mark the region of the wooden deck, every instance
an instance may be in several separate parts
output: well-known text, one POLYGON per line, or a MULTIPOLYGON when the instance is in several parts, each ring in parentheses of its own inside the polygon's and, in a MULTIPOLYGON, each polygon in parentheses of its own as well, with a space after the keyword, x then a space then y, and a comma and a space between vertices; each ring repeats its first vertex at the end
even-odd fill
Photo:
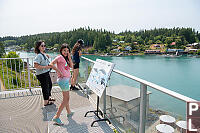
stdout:
POLYGON ((71 110, 75 112, 72 118, 67 118, 65 109, 62 113, 60 117, 64 124, 63 126, 57 126, 51 121, 56 112, 58 107, 62 100, 62 94, 58 87, 54 87, 52 91, 53 92, 53 96, 56 100, 55 104, 47 106, 48 107, 43 107, 43 99, 40 87, 31 90, 33 91, 26 90, 14 91, 0 92, 0 133, 31 133, 29 132, 38 133, 92 133, 96 132, 97 133, 112 133, 113 131, 109 125, 105 122, 101 122, 95 123, 95 127, 91 127, 91 123, 96 119, 96 115, 95 117, 93 113, 84 118, 85 113, 90 110, 94 110, 91 103, 89 101, 83 94, 81 91, 70 91, 70 104, 71 110))

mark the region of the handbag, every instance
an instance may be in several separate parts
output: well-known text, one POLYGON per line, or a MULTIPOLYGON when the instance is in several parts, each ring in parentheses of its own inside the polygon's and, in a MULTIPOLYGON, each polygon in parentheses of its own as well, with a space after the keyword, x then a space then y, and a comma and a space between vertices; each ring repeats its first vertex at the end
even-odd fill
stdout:
POLYGON ((50 73, 49 71, 49 74, 51 78, 52 84, 56 84, 57 82, 57 73, 55 71, 51 71, 50 73))

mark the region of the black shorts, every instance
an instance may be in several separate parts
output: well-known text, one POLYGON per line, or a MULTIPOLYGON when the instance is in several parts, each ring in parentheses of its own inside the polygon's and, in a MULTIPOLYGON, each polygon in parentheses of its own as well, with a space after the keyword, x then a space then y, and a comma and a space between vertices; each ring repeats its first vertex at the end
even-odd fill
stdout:
POLYGON ((79 63, 73 63, 73 69, 75 69, 79 68, 79 63))

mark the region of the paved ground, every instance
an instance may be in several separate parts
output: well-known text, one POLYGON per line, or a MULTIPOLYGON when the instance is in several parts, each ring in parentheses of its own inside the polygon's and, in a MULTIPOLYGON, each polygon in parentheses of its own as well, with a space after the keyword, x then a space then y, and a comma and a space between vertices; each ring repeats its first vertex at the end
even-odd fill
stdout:
POLYGON ((67 114, 65 110, 61 113, 61 119, 65 125, 59 126, 55 125, 51 120, 56 112, 58 107, 62 100, 62 94, 56 86, 53 90, 53 95, 56 99, 55 104, 43 108, 43 100, 40 89, 34 89, 31 93, 29 90, 25 91, 23 90, 19 91, 5 92, 0 92, 0 133, 95 133, 93 132, 111 133, 112 129, 108 125, 106 122, 99 122, 95 124, 95 127, 90 127, 91 123, 97 118, 93 114, 89 114, 88 117, 84 117, 85 113, 89 110, 94 110, 89 101, 80 91, 70 92, 70 104, 71 108, 75 113, 73 117, 68 119, 66 116, 67 114))

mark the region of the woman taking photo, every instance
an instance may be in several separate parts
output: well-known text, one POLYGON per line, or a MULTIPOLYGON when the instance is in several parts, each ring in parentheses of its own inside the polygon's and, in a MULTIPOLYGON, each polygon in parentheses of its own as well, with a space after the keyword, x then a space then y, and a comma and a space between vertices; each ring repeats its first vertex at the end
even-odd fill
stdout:
POLYGON ((79 74, 79 66, 81 53, 81 49, 84 43, 85 42, 81 39, 79 39, 74 46, 72 50, 72 54, 73 66, 73 73, 71 81, 71 85, 70 89, 73 90, 77 90, 79 89, 75 86, 76 84, 77 78, 79 74))
POLYGON ((50 63, 48 59, 49 56, 45 54, 45 50, 46 46, 44 42, 45 41, 38 41, 37 43, 36 41, 35 48, 35 52, 37 55, 34 60, 34 66, 36 69, 36 76, 39 81, 41 85, 43 96, 44 102, 44 106, 50 105, 54 103, 52 102, 56 100, 53 98, 51 98, 51 94, 52 84, 51 79, 49 73, 51 66, 49 66, 49 62, 50 63))
POLYGON ((55 116, 54 115, 53 120, 56 124, 61 125, 62 125, 62 123, 59 117, 61 113, 65 106, 68 114, 67 117, 71 117, 74 113, 75 112, 71 112, 69 105, 69 89, 70 91, 69 85, 69 81, 71 76, 70 71, 70 67, 72 67, 72 62, 70 53, 70 49, 68 45, 66 44, 62 44, 60 51, 60 55, 57 56, 50 64, 54 70, 56 70, 58 77, 58 84, 60 87, 62 91, 63 96, 63 100, 59 107, 57 112, 55 116), (56 68, 54 65, 55 63, 57 66, 56 68))

